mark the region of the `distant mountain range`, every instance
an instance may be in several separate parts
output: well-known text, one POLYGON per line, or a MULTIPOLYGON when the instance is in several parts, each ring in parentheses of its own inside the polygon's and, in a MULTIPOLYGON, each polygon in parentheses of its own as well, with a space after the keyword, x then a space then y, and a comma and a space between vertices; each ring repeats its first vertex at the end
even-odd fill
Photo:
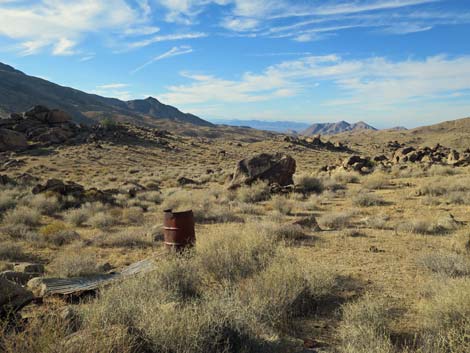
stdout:
POLYGON ((228 125, 233 126, 248 127, 260 130, 264 130, 277 132, 300 131, 306 129, 311 124, 299 122, 283 121, 273 121, 251 120, 239 120, 235 119, 233 120, 213 120, 213 122, 217 124, 228 125))
POLYGON ((377 129, 366 123, 362 121, 352 124, 345 121, 341 121, 336 123, 317 123, 313 124, 306 129, 300 132, 300 134, 305 135, 315 135, 319 134, 324 135, 330 135, 337 134, 345 132, 351 132, 367 130, 377 130, 377 129))
POLYGON ((164 119, 202 126, 212 126, 213 124, 194 115, 182 112, 173 106, 166 105, 151 97, 141 100, 122 101, 114 98, 108 98, 93 94, 89 94, 72 88, 61 86, 40 78, 29 76, 8 65, 0 63, 0 117, 13 112, 22 112, 36 105, 44 105, 50 108, 58 108, 70 113, 76 122, 89 123, 107 117, 122 121, 151 124, 154 119, 160 120, 164 119))

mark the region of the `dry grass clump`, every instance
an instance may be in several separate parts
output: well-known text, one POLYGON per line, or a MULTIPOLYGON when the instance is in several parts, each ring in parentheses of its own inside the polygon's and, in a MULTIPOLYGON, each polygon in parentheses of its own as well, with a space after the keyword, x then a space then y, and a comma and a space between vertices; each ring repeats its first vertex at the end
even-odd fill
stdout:
POLYGON ((279 333, 291 323, 293 317, 309 315, 309 310, 333 293, 336 282, 334 274, 313 264, 297 261, 294 254, 280 248, 256 230, 256 224, 244 225, 222 225, 208 231, 192 251, 159 259, 154 271, 116 284, 102 291, 97 301, 83 308, 85 326, 105 330, 114 326, 133 327, 145 337, 150 351, 179 353, 234 352, 259 352, 277 342, 265 338, 279 333))
POLYGON ((196 247, 197 261, 199 266, 209 277, 218 282, 232 282, 251 275, 265 267, 275 253, 277 246, 274 241, 264 234, 259 232, 257 223, 251 223, 244 225, 232 225, 229 227, 218 227, 205 234, 205 241, 197 243, 196 247))
POLYGON ((97 258, 95 254, 85 251, 82 249, 69 249, 60 253, 56 256, 48 267, 50 274, 59 277, 72 277, 87 276, 102 273, 97 263, 97 258))
POLYGON ((419 318, 423 326, 423 351, 427 353, 441 352, 460 353, 470 352, 470 278, 459 278, 443 281, 441 278, 432 284, 430 296, 422 302, 419 308, 419 318))
POLYGON ((135 224, 142 223, 144 220, 144 213, 142 209, 138 207, 132 207, 130 208, 124 208, 122 212, 122 221, 126 224, 135 224))
POLYGON ((257 181, 252 184, 253 185, 240 187, 237 191, 237 197, 240 201, 248 203, 255 203, 268 200, 271 197, 269 185, 266 183, 261 181, 257 181))
POLYGON ((341 341, 341 353, 391 353, 396 352, 391 342, 389 334, 389 315, 383 302, 375 300, 371 295, 366 295, 365 297, 353 303, 349 303, 343 306, 343 315, 341 324, 338 330, 341 341))
POLYGON ((368 189, 374 190, 387 188, 390 184, 390 178, 388 175, 381 172, 377 172, 364 178, 363 182, 363 186, 368 189))
POLYGON ((19 245, 12 242, 6 241, 8 242, 0 242, 0 260, 9 261, 19 261, 23 260, 27 257, 22 247, 19 245))
POLYGON ((103 211, 97 213, 89 218, 88 222, 87 222, 90 226, 101 229, 105 229, 109 228, 118 224, 118 218, 107 211, 103 211))
POLYGON ((272 209, 282 214, 287 215, 291 213, 293 208, 293 204, 291 200, 284 196, 278 195, 276 195, 271 198, 270 203, 272 209))
POLYGON ((41 217, 40 212, 36 209, 30 208, 26 206, 20 206, 6 212, 2 222, 6 225, 13 226, 20 226, 33 227, 39 225, 41 217))
POLYGON ((66 222, 72 225, 77 227, 81 226, 88 221, 88 220, 90 216, 90 212, 86 209, 82 207, 80 208, 68 210, 64 215, 64 218, 66 222))
POLYGON ((351 219, 354 213, 346 211, 341 212, 334 212, 323 214, 318 220, 319 224, 324 227, 332 229, 341 229, 349 227, 351 223, 351 219))
POLYGON ((18 203, 17 196, 18 196, 16 190, 10 190, 6 189, 4 190, 0 190, 0 212, 3 212, 9 209, 16 207, 17 201, 18 203))
POLYGON ((424 235, 444 235, 448 234, 459 227, 455 220, 451 217, 447 216, 448 217, 440 217, 437 221, 433 219, 425 218, 419 218, 402 222, 396 225, 396 230, 403 232, 419 234, 424 235))
POLYGON ((441 196, 446 195, 452 192, 457 193, 470 191, 470 179, 462 179, 460 178, 456 180, 452 179, 442 180, 444 179, 433 180, 425 183, 418 188, 417 192, 418 196, 423 196, 427 195, 434 196, 441 196))
POLYGON ((38 230, 39 235, 38 240, 45 243, 57 246, 63 246, 71 243, 80 239, 80 235, 74 231, 68 228, 67 224, 59 221, 55 221, 42 227, 38 230))
POLYGON ((369 193, 362 192, 357 195, 353 197, 352 201, 353 205, 363 207, 381 206, 386 204, 386 201, 381 198, 380 196, 369 193))
POLYGON ((460 174, 460 172, 458 168, 447 166, 435 164, 434 164, 428 169, 427 174, 430 176, 450 176, 460 174))
POLYGON ((332 172, 331 177, 335 182, 344 184, 353 183, 359 183, 361 177, 359 173, 342 169, 339 169, 332 172))
POLYGON ((294 180, 296 187, 300 188, 304 193, 315 193, 319 194, 323 192, 324 188, 324 186, 322 182, 319 178, 311 176, 306 174, 302 174, 302 175, 297 176, 296 175, 294 180))
POLYGON ((334 273, 327 269, 318 267, 314 269, 312 267, 298 261, 289 254, 282 253, 277 255, 274 261, 264 270, 248 280, 243 287, 238 290, 237 294, 242 305, 245 306, 254 319, 258 327, 276 328, 284 331, 289 328, 292 319, 296 317, 305 316, 322 300, 333 293, 336 282, 334 273))
POLYGON ((38 194, 24 200, 22 201, 27 203, 31 208, 36 210, 40 212, 41 214, 46 215, 52 215, 58 211, 61 207, 61 204, 59 200, 56 196, 44 194, 38 194))
POLYGON ((300 240, 305 238, 305 234, 301 226, 293 224, 285 223, 280 223, 271 221, 265 221, 259 225, 260 232, 266 234, 269 238, 274 239, 278 241, 284 240, 285 241, 295 241, 300 240))
POLYGON ((93 240, 93 243, 101 247, 122 247, 135 248, 133 247, 142 248, 152 246, 152 241, 147 234, 140 230, 127 229, 116 233, 110 233, 104 234, 100 236, 93 240))
POLYGON ((419 262, 424 266, 435 273, 452 277, 465 276, 470 276, 470 256, 461 254, 451 253, 452 252, 446 253, 442 252, 440 253, 431 253, 426 255, 421 258, 419 262))
POLYGON ((385 229, 389 228, 389 224, 390 217, 386 214, 377 214, 379 215, 374 215, 366 217, 364 220, 364 224, 368 227, 375 229, 385 229))

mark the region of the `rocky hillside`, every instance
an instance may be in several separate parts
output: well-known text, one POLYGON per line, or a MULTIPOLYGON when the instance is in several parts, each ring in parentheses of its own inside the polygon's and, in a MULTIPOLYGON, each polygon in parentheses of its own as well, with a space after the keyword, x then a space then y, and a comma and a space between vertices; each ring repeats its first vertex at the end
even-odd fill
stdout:
POLYGON ((341 133, 346 132, 351 132, 367 130, 377 130, 377 129, 362 121, 355 123, 351 124, 345 121, 341 121, 336 123, 316 123, 301 132, 302 135, 315 135, 319 134, 326 135, 332 135, 341 133))
POLYGON ((74 121, 82 123, 90 123, 94 120, 99 120, 105 117, 112 118, 117 117, 130 123, 151 124, 153 120, 168 120, 193 124, 199 126, 212 126, 212 124, 194 115, 181 112, 177 108, 161 103, 157 99, 150 97, 144 100, 122 101, 118 99, 108 98, 86 93, 72 88, 61 86, 40 78, 29 76, 7 65, 0 63, 0 116, 4 117, 12 112, 25 111, 35 105, 42 105, 60 109, 66 111, 72 115, 74 121))

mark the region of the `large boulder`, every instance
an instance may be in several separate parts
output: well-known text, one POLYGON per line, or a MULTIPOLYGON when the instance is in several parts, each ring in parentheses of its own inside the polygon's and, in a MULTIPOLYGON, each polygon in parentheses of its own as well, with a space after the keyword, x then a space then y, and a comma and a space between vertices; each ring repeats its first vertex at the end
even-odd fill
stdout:
POLYGON ((0 277, 0 317, 16 311, 20 309, 29 303, 33 300, 33 296, 31 292, 25 289, 21 286, 10 281, 4 278, 0 277))
POLYGON ((262 153, 242 160, 238 162, 231 183, 230 187, 235 188, 241 185, 249 185, 257 180, 267 181, 270 184, 278 184, 281 186, 293 185, 293 176, 296 170, 296 160, 290 156, 280 153, 272 154, 262 153))
POLYGON ((7 129, 0 129, 0 152, 9 151, 21 150, 28 147, 28 143, 26 138, 23 134, 7 129))
POLYGON ((55 109, 50 111, 46 119, 48 123, 52 124, 56 124, 69 122, 73 119, 72 118, 69 114, 63 111, 55 109))

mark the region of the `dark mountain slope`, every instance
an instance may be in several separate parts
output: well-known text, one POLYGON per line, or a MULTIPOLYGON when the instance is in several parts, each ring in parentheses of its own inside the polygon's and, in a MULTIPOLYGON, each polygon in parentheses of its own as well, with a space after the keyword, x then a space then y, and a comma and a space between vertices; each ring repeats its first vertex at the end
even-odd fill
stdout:
POLYGON ((148 98, 144 100, 135 100, 127 102, 118 99, 102 97, 94 94, 90 94, 71 88, 61 86, 40 78, 29 76, 7 65, 0 63, 0 112, 7 113, 24 111, 35 105, 39 104, 54 108, 58 108, 69 112, 77 122, 88 123, 93 121, 90 116, 97 119, 104 116, 109 117, 117 115, 130 122, 137 123, 142 122, 144 116, 159 120, 164 119, 204 126, 211 126, 212 124, 191 114, 186 114, 171 106, 163 104, 153 98, 148 98), (94 114, 86 114, 91 112, 94 114))

